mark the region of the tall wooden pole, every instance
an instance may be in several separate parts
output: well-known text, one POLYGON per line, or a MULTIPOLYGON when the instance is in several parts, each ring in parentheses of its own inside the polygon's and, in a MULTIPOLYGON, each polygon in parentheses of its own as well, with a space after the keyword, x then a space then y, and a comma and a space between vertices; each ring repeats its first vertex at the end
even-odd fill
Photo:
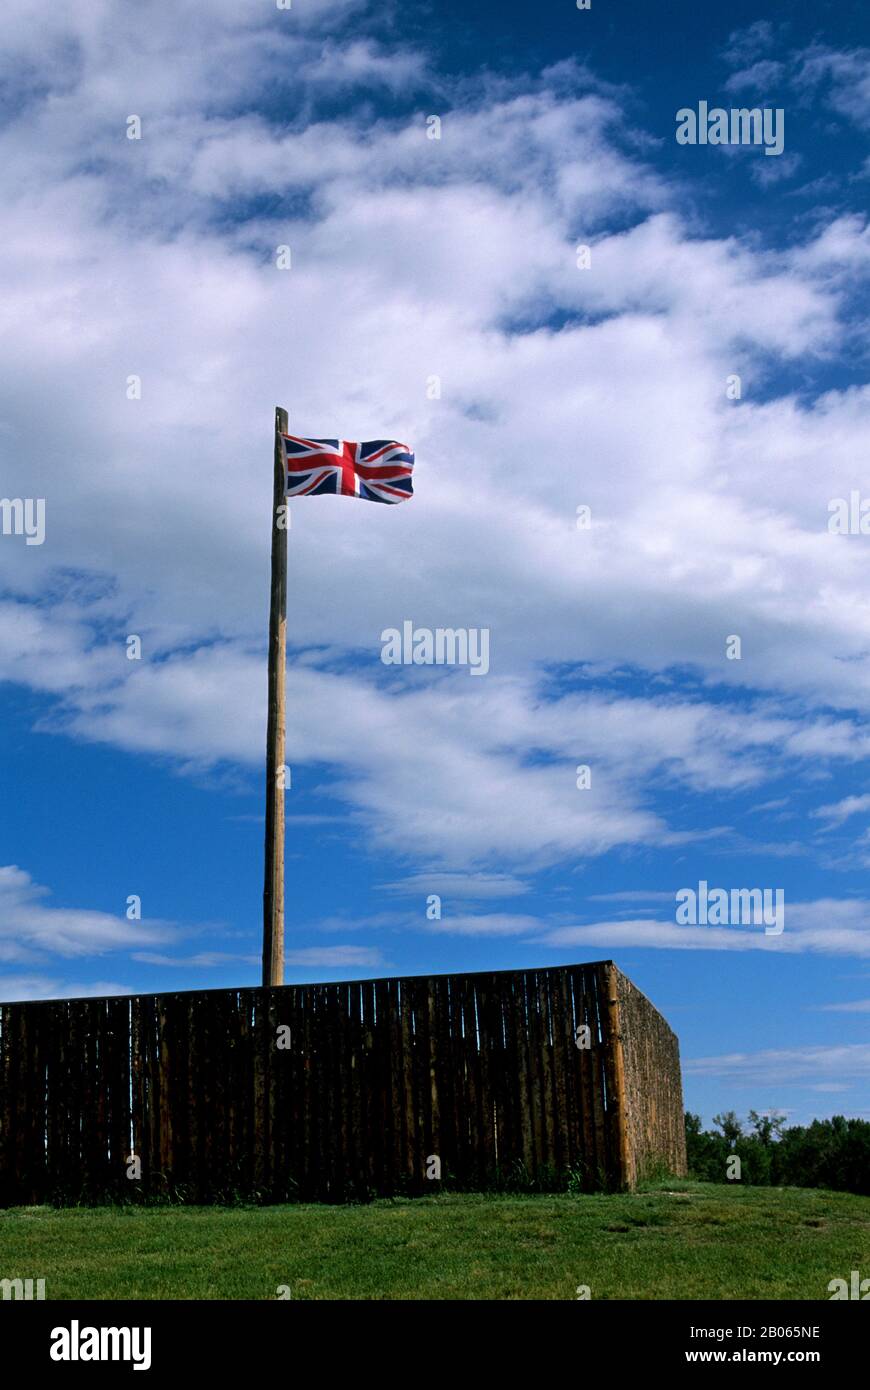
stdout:
POLYGON ((268 668, 268 710, 266 764, 265 868, 263 901, 264 915, 262 982, 264 986, 282 985, 284 977, 284 898, 286 710, 285 705, 287 567, 287 515, 279 510, 285 506, 285 470, 281 434, 288 431, 288 413, 277 406, 275 414, 274 465, 271 556, 271 589, 268 668))

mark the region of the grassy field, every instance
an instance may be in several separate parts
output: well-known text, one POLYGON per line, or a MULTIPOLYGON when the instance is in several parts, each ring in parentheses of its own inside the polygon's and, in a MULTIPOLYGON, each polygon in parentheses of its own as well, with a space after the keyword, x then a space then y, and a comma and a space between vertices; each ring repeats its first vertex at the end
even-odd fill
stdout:
POLYGON ((347 1207, 305 1205, 264 1208, 19 1208, 0 1212, 0 1278, 45 1278, 48 1299, 274 1299, 283 1284, 295 1299, 576 1299, 578 1285, 589 1285, 592 1299, 828 1298, 828 1282, 855 1269, 870 1273, 870 1198, 802 1189, 740 1188, 676 1181, 638 1194, 606 1196, 508 1196, 448 1195, 347 1207))

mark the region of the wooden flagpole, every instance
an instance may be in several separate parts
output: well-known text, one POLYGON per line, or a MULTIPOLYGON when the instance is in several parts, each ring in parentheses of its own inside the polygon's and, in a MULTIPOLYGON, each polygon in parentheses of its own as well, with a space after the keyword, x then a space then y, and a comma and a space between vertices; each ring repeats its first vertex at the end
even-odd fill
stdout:
POLYGON ((285 506, 285 470, 281 434, 288 431, 288 413, 277 406, 275 413, 274 464, 271 555, 271 587, 268 674, 268 706, 266 768, 265 863, 263 904, 264 912, 262 982, 264 986, 282 985, 284 978, 284 899, 286 710, 285 703, 287 568, 287 520, 279 527, 279 509, 285 506))

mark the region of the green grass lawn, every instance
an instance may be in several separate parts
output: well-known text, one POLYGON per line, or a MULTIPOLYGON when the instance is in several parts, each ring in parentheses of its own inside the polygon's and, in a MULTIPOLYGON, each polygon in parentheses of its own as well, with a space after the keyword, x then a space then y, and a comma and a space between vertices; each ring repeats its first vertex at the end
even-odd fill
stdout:
POLYGON ((48 1299, 275 1299, 279 1285, 289 1285, 293 1299, 576 1299, 578 1285, 589 1285, 592 1299, 828 1299, 828 1281, 856 1269, 870 1276, 870 1198, 806 1189, 743 1188, 676 1181, 632 1195, 445 1195, 356 1206, 202 1207, 18 1208, 0 1212, 0 1278, 45 1278, 48 1299))

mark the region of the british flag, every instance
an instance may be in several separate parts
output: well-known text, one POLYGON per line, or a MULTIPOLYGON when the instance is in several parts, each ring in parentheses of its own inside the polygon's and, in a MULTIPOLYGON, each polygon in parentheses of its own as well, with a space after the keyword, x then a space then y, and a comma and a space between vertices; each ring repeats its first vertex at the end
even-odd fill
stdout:
POLYGON ((406 444, 380 440, 357 443, 335 439, 309 439, 283 434, 287 497, 329 494, 358 497, 380 503, 398 503, 411 497, 414 456, 406 444))

